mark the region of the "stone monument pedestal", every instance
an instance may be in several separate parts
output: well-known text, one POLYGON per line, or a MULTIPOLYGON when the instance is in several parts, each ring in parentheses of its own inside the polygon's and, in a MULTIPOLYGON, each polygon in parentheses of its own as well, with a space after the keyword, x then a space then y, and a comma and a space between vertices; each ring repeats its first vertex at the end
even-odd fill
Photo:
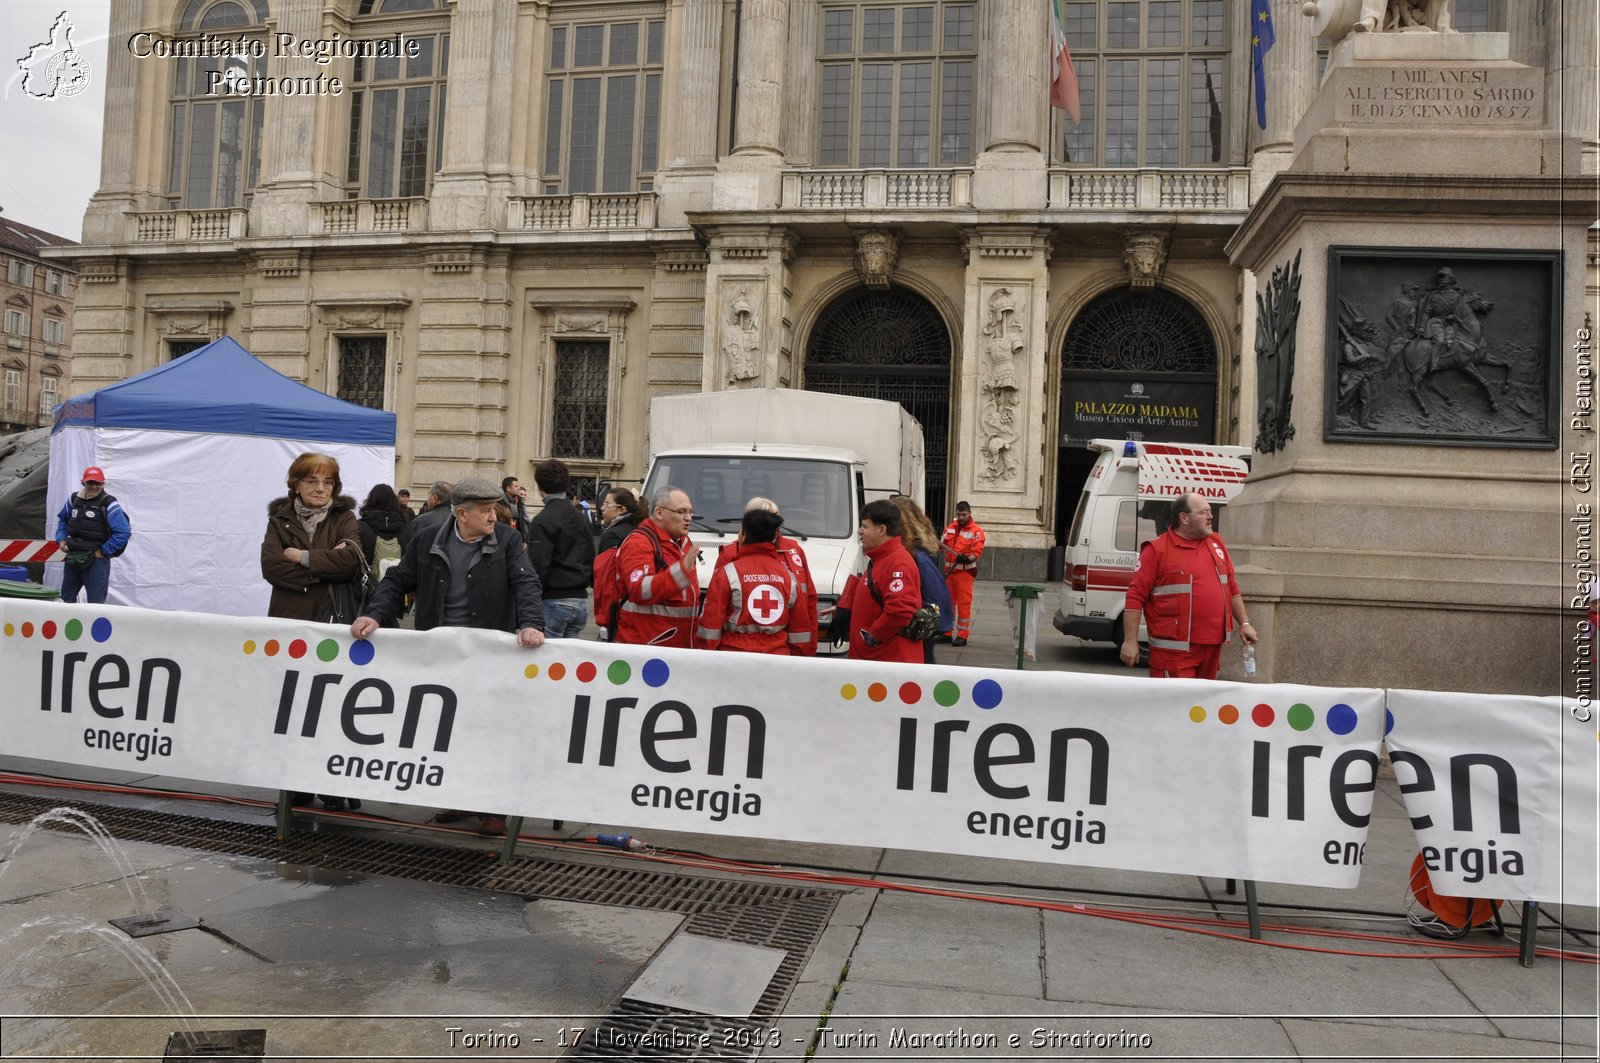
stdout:
MULTIPOLYGON (((1224 528, 1262 644, 1257 653, 1261 678, 1282 682, 1555 694, 1570 670, 1564 611, 1573 596, 1567 520, 1568 454, 1589 450, 1592 427, 1573 418, 1576 338, 1584 334, 1586 229, 1594 214, 1592 180, 1580 176, 1581 144, 1547 127, 1542 72, 1507 60, 1503 34, 1355 34, 1337 46, 1319 94, 1295 133, 1296 159, 1264 192, 1228 247, 1232 262, 1257 274, 1258 316, 1287 330, 1245 324, 1246 364, 1256 366, 1259 428, 1251 481, 1226 513, 1224 528)), ((1237 675, 1236 651, 1223 660, 1237 675)))

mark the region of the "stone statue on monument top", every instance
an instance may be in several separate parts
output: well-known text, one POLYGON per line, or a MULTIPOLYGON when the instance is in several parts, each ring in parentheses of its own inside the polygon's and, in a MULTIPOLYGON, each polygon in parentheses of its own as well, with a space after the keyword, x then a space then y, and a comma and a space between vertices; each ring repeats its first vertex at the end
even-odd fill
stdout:
POLYGON ((1317 20, 1316 36, 1335 41, 1354 33, 1393 32, 1426 32, 1455 33, 1451 21, 1450 0, 1308 0, 1302 6, 1302 13, 1317 20))

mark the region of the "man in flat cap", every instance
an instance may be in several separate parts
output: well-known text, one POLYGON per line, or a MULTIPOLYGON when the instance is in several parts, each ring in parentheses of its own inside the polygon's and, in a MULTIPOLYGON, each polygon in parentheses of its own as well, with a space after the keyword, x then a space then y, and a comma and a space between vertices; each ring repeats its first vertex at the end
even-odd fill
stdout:
MULTIPOLYGON (((486 479, 470 476, 456 483, 451 492, 453 519, 444 522, 434 534, 414 536, 397 564, 381 582, 363 614, 351 624, 351 635, 365 640, 383 625, 397 623, 406 594, 416 595, 415 628, 421 631, 443 626, 482 628, 516 633, 520 645, 531 649, 542 645, 544 622, 541 588, 517 529, 496 521, 496 504, 503 497, 499 486, 486 479)), ((504 833, 505 816, 447 809, 434 817, 441 823, 479 816, 481 834, 504 833)))

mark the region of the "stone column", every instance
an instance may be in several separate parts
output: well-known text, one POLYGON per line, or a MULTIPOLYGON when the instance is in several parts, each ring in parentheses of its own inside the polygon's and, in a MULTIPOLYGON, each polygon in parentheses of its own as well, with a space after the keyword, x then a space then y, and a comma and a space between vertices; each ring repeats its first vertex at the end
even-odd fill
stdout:
POLYGON ((1047 203, 1047 161, 1044 148, 1048 99, 1047 68, 1049 40, 1048 6, 1028 0, 987 0, 978 6, 979 28, 978 97, 975 101, 987 132, 984 150, 975 161, 973 205, 980 209, 1007 210, 1041 210, 1047 203))
MULTIPOLYGON (((429 205, 429 229, 436 230, 482 229, 497 224, 491 213, 489 174, 492 153, 498 157, 497 171, 505 172, 510 128, 508 115, 516 10, 490 0, 457 0, 451 24, 449 92, 447 96, 442 157, 432 188, 429 205)), ((503 221, 504 197, 497 203, 499 220, 503 221)))
POLYGON ((688 212, 711 209, 717 154, 723 68, 724 0, 672 0, 667 13, 662 149, 672 160, 656 173, 658 228, 689 229, 688 212))
POLYGON ((1600 20, 1595 4, 1589 0, 1561 0, 1552 24, 1559 27, 1547 49, 1546 83, 1551 124, 1583 144, 1583 172, 1590 175, 1600 171, 1600 134, 1597 130, 1600 114, 1597 108, 1597 24, 1600 20))
MULTIPOLYGON (((147 122, 154 129, 171 122, 165 101, 171 90, 171 64, 137 61, 126 46, 108 46, 99 188, 90 201, 84 217, 82 242, 87 245, 124 243, 125 236, 124 210, 155 207, 154 202, 139 202, 158 192, 165 175, 163 160, 155 160, 144 168, 154 182, 144 198, 136 186, 136 160, 140 97, 149 100, 147 122), (140 90, 141 68, 150 68, 144 94, 140 90), (168 79, 164 87, 154 80, 163 74, 168 79)), ((141 4, 112 4, 109 27, 110 41, 122 45, 143 28, 141 4)))
MULTIPOLYGON (((265 101, 263 157, 261 161, 260 180, 251 202, 251 234, 270 237, 293 237, 309 231, 310 209, 321 200, 342 198, 342 191, 332 174, 318 172, 316 153, 319 108, 330 120, 337 109, 349 110, 348 96, 306 95, 268 97, 265 101)), ((277 24, 274 32, 288 34, 299 40, 318 40, 327 36, 322 27, 322 0, 285 0, 276 7, 277 24)), ((268 72, 275 77, 299 77, 336 76, 333 71, 340 70, 347 84, 354 63, 347 60, 321 67, 309 58, 273 58, 268 72)))
POLYGON ((739 79, 734 150, 736 154, 760 154, 781 156, 784 106, 784 87, 789 21, 789 0, 745 0, 740 31, 739 79))
POLYGON ((791 11, 788 50, 787 94, 792 104, 788 109, 786 128, 786 157, 791 165, 808 166, 812 164, 817 141, 818 56, 819 52, 818 32, 820 13, 816 0, 791 0, 791 11))
POLYGON ((778 208, 781 196, 781 168, 784 162, 783 149, 785 75, 790 0, 743 0, 739 31, 738 82, 735 104, 735 147, 732 155, 720 163, 713 192, 712 210, 769 210, 778 208))
POLYGON ((673 6, 678 8, 681 46, 676 57, 675 69, 668 64, 677 85, 673 97, 675 144, 673 167, 714 165, 716 160, 722 50, 723 0, 679 0, 673 6))
POLYGON ((1276 44, 1264 56, 1264 77, 1267 88, 1266 128, 1256 126, 1254 71, 1251 66, 1254 26, 1249 24, 1248 4, 1244 10, 1246 25, 1236 54, 1250 73, 1245 82, 1245 101, 1235 112, 1247 123, 1256 145, 1251 159, 1253 200, 1259 196, 1274 175, 1287 168, 1292 160, 1295 128, 1307 110, 1318 86, 1316 44, 1310 21, 1301 12, 1301 0, 1272 0, 1271 8, 1276 44))

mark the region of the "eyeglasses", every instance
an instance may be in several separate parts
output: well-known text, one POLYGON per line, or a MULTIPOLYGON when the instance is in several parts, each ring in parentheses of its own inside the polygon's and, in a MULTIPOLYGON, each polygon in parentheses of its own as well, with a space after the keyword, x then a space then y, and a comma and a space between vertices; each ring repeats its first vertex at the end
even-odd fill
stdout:
POLYGON ((685 517, 691 517, 694 512, 692 508, 680 508, 676 509, 662 506, 658 508, 666 512, 673 513, 685 517))

